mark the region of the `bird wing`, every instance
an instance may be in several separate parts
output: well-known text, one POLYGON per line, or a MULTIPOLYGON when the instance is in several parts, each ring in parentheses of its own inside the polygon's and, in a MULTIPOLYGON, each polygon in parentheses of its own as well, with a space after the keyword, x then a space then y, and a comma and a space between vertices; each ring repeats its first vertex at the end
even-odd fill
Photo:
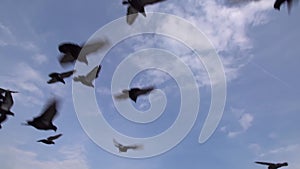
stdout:
POLYGON ((115 146, 119 148, 119 147, 123 146, 123 145, 119 143, 114 139, 113 138, 113 142, 115 146))
POLYGON ((265 165, 274 165, 274 163, 264 162, 260 162, 256 161, 255 163, 265 165))
POLYGON ((126 146, 127 149, 134 149, 132 150, 142 149, 144 147, 141 145, 129 145, 131 146, 126 146))
MULTIPOLYGON (((1 126, 1 123, 4 122, 7 119, 7 115, 6 114, 1 114, 1 116, 0 116, 0 126, 1 126)), ((1 128, 1 127, 0 127, 1 128)))
POLYGON ((57 100, 52 100, 54 101, 50 102, 51 103, 47 105, 47 106, 41 115, 35 118, 34 117, 34 121, 38 120, 38 121, 49 122, 49 123, 52 122, 53 118, 57 115, 57 100))
POLYGON ((138 15, 138 11, 134 8, 132 6, 128 6, 127 11, 127 16, 126 20, 127 18, 127 23, 130 25, 132 25, 134 21, 135 21, 138 15))
POLYGON ((167 1, 165 0, 142 0, 142 2, 143 6, 157 3, 164 1, 167 1))
POLYGON ((136 95, 137 93, 138 97, 139 95, 143 95, 148 93, 152 91, 153 89, 154 91, 154 87, 150 86, 152 87, 142 88, 141 90, 137 91, 136 95))
POLYGON ((95 66, 97 67, 93 68, 93 70, 89 72, 86 76, 87 81, 93 82, 92 81, 96 78, 97 78, 99 73, 101 69, 101 65, 98 65, 100 66, 95 66))
POLYGON ((92 53, 96 52, 100 49, 103 48, 109 44, 109 41, 106 39, 102 39, 97 41, 87 43, 86 45, 85 43, 83 47, 82 45, 82 56, 85 56, 92 53))
POLYGON ((58 135, 48 137, 47 140, 54 140, 62 136, 62 134, 56 134, 58 135))
POLYGON ((71 76, 75 71, 76 70, 72 70, 72 71, 65 72, 60 74, 61 78, 66 78, 71 76))
POLYGON ((58 76, 58 73, 54 72, 52 74, 51 72, 48 76, 52 78, 54 78, 58 76))
POLYGON ((280 7, 282 4, 283 3, 287 0, 276 0, 274 4, 274 8, 280 10, 280 7))

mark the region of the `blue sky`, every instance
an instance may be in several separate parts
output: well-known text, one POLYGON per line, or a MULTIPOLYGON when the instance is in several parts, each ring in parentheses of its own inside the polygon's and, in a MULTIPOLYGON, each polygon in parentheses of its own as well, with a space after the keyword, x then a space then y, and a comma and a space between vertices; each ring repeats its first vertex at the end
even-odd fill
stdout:
MULTIPOLYGON (((149 48, 165 49, 179 56, 191 69, 197 82, 200 95, 199 113, 190 133, 175 147, 163 154, 149 158, 141 159, 124 158, 110 153, 104 150, 90 139, 81 126, 76 114, 73 102, 72 79, 67 79, 66 84, 47 85, 48 74, 54 71, 61 72, 72 69, 72 67, 64 68, 60 66, 57 60, 59 53, 57 48, 59 43, 66 42, 83 43, 105 25, 123 16, 126 12, 126 7, 122 6, 121 1, 92 1, 66 0, 58 2, 30 0, 25 2, 2 0, 0 4, 0 87, 20 91, 15 96, 15 104, 12 109, 16 115, 3 123, 0 133, 0 158, 3 169, 33 168, 48 169, 58 168, 89 169, 103 168, 110 169, 141 168, 150 169, 173 168, 222 168, 226 169, 237 168, 251 169, 265 167, 256 165, 253 161, 289 162, 288 168, 299 169, 300 136, 299 111, 300 93, 298 89, 300 72, 298 67, 300 50, 298 40, 300 38, 299 5, 295 4, 289 16, 285 5, 280 12, 273 9, 273 0, 249 1, 237 1, 213 0, 209 1, 193 0, 171 0, 145 8, 149 12, 160 12, 174 15, 183 18, 202 31, 211 42, 219 55, 223 64, 227 81, 226 103, 222 119, 213 135, 203 144, 198 144, 198 138, 209 109, 211 98, 210 80, 203 65, 187 47, 175 39, 159 35, 147 34, 130 37, 113 46, 104 58, 101 71, 95 87, 96 100, 106 120, 113 128, 121 133, 134 137, 148 137, 156 135, 168 129, 177 117, 181 102, 179 88, 175 80, 166 73, 156 70, 143 71, 132 80, 131 86, 145 86, 154 84, 165 93, 167 102, 165 110, 157 120, 148 124, 135 124, 122 117, 115 109, 111 91, 111 80, 114 72, 119 64, 132 53, 149 48), (36 142, 36 140, 56 134, 52 131, 40 131, 20 124, 39 114, 47 100, 55 95, 63 100, 58 116, 54 122, 58 127, 57 133, 63 133, 54 146, 48 146, 36 142)), ((146 96, 139 99, 134 106, 139 110, 146 110, 151 106, 146 96)), ((171 31, 178 31, 175 23, 165 23, 158 28, 167 28, 171 31)), ((95 131, 101 139, 107 134, 95 131)), ((144 65, 143 61, 135 60, 135 65, 144 65)), ((186 30, 186 37, 194 37, 186 30)), ((194 43, 199 43, 198 39, 191 38, 194 43)), ((158 90, 151 95, 156 97, 158 90)), ((89 56, 91 60, 97 56, 89 56)), ((137 19, 144 19, 140 15, 137 19)), ((160 143, 153 143, 159 147, 160 143)))

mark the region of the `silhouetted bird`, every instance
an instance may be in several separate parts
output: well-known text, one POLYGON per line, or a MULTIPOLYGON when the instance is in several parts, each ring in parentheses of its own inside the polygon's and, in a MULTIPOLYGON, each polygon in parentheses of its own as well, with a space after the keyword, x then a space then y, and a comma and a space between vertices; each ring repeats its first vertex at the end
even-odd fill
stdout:
POLYGON ((5 91, 5 94, 3 100, 2 98, 2 102, 0 102, 0 108, 2 113, 6 112, 4 113, 8 115, 13 115, 15 114, 10 111, 10 110, 14 103, 12 95, 12 93, 18 93, 17 91, 13 91, 1 89, 5 91))
POLYGON ((119 143, 114 139, 113 138, 113 142, 115 146, 119 149, 119 152, 127 152, 128 149, 137 150, 141 149, 144 147, 141 145, 133 145, 125 146, 119 143))
POLYGON ((59 82, 63 82, 61 83, 65 84, 64 78, 70 77, 75 71, 76 70, 71 70, 73 71, 70 71, 62 73, 56 73, 56 72, 49 74, 49 78, 50 76, 51 78, 47 83, 49 84, 59 82))
POLYGON ((286 1, 287 2, 288 12, 290 12, 292 6, 293 0, 276 0, 274 4, 274 8, 278 10, 280 10, 281 5, 286 1))
POLYGON ((124 5, 128 5, 127 12, 127 23, 130 25, 134 22, 138 15, 138 13, 140 13, 145 17, 146 17, 146 13, 144 7, 147 5, 153 4, 164 1, 166 0, 129 0, 127 1, 123 1, 122 4, 124 5))
POLYGON ((121 99, 125 98, 126 95, 132 100, 135 102, 137 101, 137 99, 139 96, 149 94, 152 90, 156 89, 152 86, 151 87, 141 88, 132 88, 129 90, 124 90, 122 91, 123 93, 119 95, 116 95, 115 98, 117 99, 121 99))
POLYGON ((104 39, 105 40, 101 40, 94 42, 89 43, 81 46, 77 44, 71 43, 66 43, 60 44, 58 48, 61 53, 63 53, 63 54, 59 59, 60 64, 63 66, 66 64, 70 63, 74 63, 77 59, 79 62, 83 62, 87 64, 88 64, 87 55, 96 52, 100 49, 103 48, 109 44, 108 40, 104 39))
POLYGON ((97 77, 98 79, 98 75, 101 69, 101 65, 100 65, 98 66, 97 66, 91 71, 86 75, 85 76, 83 75, 79 75, 78 77, 74 77, 73 80, 77 82, 80 82, 85 85, 90 87, 94 87, 93 82, 97 77))
POLYGON ((57 129, 57 128, 52 122, 54 118, 57 114, 57 109, 58 101, 56 100, 54 100, 50 102, 51 103, 47 105, 43 112, 40 116, 36 117, 31 121, 26 121, 28 122, 24 125, 29 125, 35 127, 36 129, 43 130, 52 130, 56 131, 57 129))
POLYGON ((288 166, 288 163, 287 162, 281 163, 276 163, 262 162, 255 162, 255 163, 264 165, 268 165, 268 169, 277 169, 284 166, 288 166))
POLYGON ((48 137, 47 139, 42 139, 37 141, 37 142, 41 142, 45 144, 54 144, 56 143, 52 140, 54 140, 60 137, 61 136, 63 135, 61 134, 56 134, 58 135, 48 137))

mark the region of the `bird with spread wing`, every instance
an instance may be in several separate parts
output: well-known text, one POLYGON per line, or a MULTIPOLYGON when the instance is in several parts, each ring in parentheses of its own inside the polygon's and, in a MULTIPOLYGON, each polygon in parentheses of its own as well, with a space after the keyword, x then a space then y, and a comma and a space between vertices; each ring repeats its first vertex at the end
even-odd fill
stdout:
POLYGON ((143 149, 143 146, 141 145, 136 145, 138 144, 133 145, 129 145, 125 146, 119 143, 114 139, 113 138, 113 142, 116 148, 117 147, 119 150, 119 152, 127 152, 129 148, 130 149, 135 150, 143 149))
POLYGON ((268 167, 268 169, 277 169, 284 166, 288 166, 288 163, 287 162, 281 163, 274 163, 264 162, 260 162, 256 161, 255 163, 265 165, 269 166, 268 167))
POLYGON ((58 135, 51 136, 45 139, 38 140, 37 142, 41 142, 45 144, 55 144, 55 142, 53 140, 57 139, 63 135, 61 134, 56 134, 58 135))
POLYGON ((72 79, 76 82, 80 82, 85 85, 91 87, 95 88, 94 87, 93 82, 97 77, 98 79, 98 75, 101 69, 101 65, 95 67, 86 75, 80 75, 76 77, 75 77, 72 79))

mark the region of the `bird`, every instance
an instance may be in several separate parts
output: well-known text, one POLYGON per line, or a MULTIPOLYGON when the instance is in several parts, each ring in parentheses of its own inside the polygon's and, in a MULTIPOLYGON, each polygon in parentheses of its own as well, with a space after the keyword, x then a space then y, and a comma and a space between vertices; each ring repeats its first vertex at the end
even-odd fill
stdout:
POLYGON ((102 39, 104 40, 100 40, 93 42, 91 42, 86 44, 80 45, 73 43, 69 42, 63 43, 59 45, 58 49, 63 55, 60 56, 59 61, 62 66, 63 66, 69 63, 73 63, 77 60, 86 64, 87 66, 88 64, 87 55, 96 52, 100 49, 106 47, 109 43, 110 42, 106 39, 102 39))
POLYGON ((148 94, 156 88, 153 86, 149 86, 151 87, 139 88, 132 88, 128 90, 126 89, 122 91, 122 94, 116 95, 115 96, 116 99, 122 99, 126 98, 127 95, 127 99, 129 97, 132 101, 136 102, 138 97, 142 95, 144 95, 148 94))
POLYGON ((264 162, 260 162, 256 161, 255 163, 264 165, 268 165, 268 169, 277 169, 284 166, 288 166, 288 163, 287 162, 281 163, 274 163, 264 162))
POLYGON ((293 0, 276 0, 274 4, 274 7, 275 9, 280 11, 280 8, 282 4, 286 1, 287 2, 288 12, 290 13, 291 8, 292 6, 293 0))
POLYGON ((119 152, 126 152, 129 150, 127 149, 138 150, 143 148, 143 146, 141 145, 131 145, 125 146, 119 143, 114 139, 113 138, 113 142, 115 146, 119 149, 119 152))
POLYGON ((97 78, 102 66, 100 65, 95 67, 88 73, 88 74, 84 76, 85 75, 80 75, 76 77, 75 77, 72 79, 76 82, 80 82, 85 85, 91 87, 93 87, 94 89, 93 81, 97 78))
POLYGON ((45 139, 38 140, 37 142, 41 142, 45 144, 55 144, 55 142, 53 140, 57 139, 63 135, 61 134, 56 134, 58 135, 51 136, 45 139))
POLYGON ((140 13, 145 17, 146 17, 146 13, 144 7, 147 5, 153 4, 164 1, 166 0, 129 0, 125 0, 121 3, 124 5, 128 5, 127 12, 127 23, 131 26, 137 17, 138 15, 138 13, 140 13))
POLYGON ((73 73, 74 75, 75 70, 70 71, 61 73, 54 72, 48 75, 51 79, 48 81, 46 82, 49 84, 55 83, 57 82, 61 82, 61 83, 65 84, 64 78, 70 77, 73 73))
POLYGON ((25 125, 32 126, 37 129, 40 130, 54 130, 56 133, 57 128, 52 122, 55 117, 56 117, 58 113, 57 112, 58 100, 54 99, 48 103, 46 107, 43 111, 40 116, 36 117, 31 121, 28 120, 27 123, 22 123, 25 125))
POLYGON ((10 111, 10 110, 14 103, 12 95, 12 93, 18 93, 17 91, 13 91, 7 90, 2 89, 0 90, 4 90, 5 95, 4 96, 2 100, 2 102, 0 102, 0 106, 1 112, 6 114, 9 115, 14 115, 14 113, 10 111))

